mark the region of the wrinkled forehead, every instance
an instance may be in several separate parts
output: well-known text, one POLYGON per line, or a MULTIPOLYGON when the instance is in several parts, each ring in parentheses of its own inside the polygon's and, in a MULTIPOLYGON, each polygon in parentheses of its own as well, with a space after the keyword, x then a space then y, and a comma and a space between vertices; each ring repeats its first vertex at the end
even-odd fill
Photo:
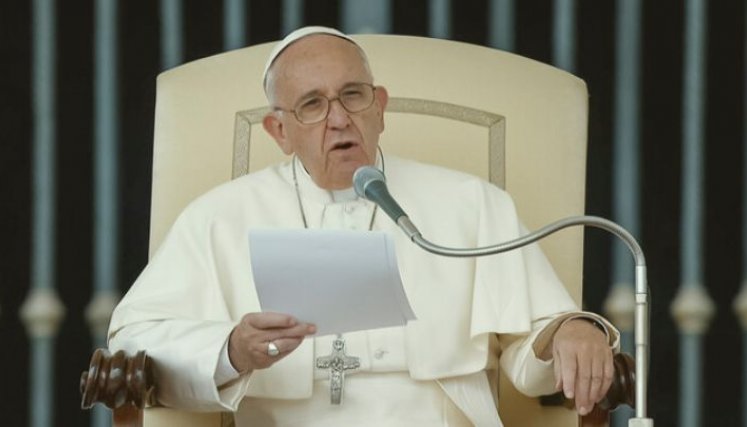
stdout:
POLYGON ((300 39, 289 45, 276 57, 267 73, 264 88, 270 102, 290 102, 309 91, 325 88, 336 90, 346 83, 363 81, 371 84, 373 79, 364 53, 357 44, 342 38, 326 34, 314 34, 300 39))
POLYGON ((358 45, 343 39, 332 36, 324 35, 313 35, 298 41, 284 50, 282 54, 277 57, 270 68, 267 74, 272 74, 281 69, 307 66, 315 62, 336 61, 341 62, 352 68, 362 67, 368 69, 366 57, 358 45))
POLYGON ((354 45, 358 50, 363 59, 367 62, 365 54, 358 44, 352 38, 336 29, 322 26, 308 26, 293 31, 277 44, 270 53, 264 67, 263 76, 263 85, 266 89, 268 75, 275 63, 286 51, 289 47, 298 42, 309 37, 324 35, 344 40, 354 45))

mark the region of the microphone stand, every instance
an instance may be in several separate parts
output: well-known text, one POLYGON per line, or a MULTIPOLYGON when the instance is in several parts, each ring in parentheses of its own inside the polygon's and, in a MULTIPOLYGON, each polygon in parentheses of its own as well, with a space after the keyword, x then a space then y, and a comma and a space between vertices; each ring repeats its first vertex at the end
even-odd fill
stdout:
POLYGON ((636 387, 635 409, 636 417, 629 420, 628 427, 654 427, 653 419, 647 417, 647 396, 649 344, 650 340, 649 301, 645 256, 639 244, 629 232, 619 225, 607 219, 595 216, 575 216, 559 220, 530 233, 510 241, 494 245, 471 249, 463 248, 449 248, 437 245, 425 239, 409 218, 404 214, 395 220, 398 225, 412 241, 425 250, 435 254, 453 257, 473 257, 497 254, 515 249, 535 242, 547 236, 565 228, 578 225, 595 227, 608 231, 624 241, 635 259, 635 324, 634 335, 635 339, 636 387))

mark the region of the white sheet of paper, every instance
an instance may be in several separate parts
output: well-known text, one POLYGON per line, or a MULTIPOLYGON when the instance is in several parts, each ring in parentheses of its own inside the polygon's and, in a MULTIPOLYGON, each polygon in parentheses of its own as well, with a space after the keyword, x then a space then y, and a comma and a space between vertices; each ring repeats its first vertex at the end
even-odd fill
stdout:
POLYGON ((249 237, 252 271, 262 311, 286 313, 294 316, 301 321, 313 323, 317 326, 317 335, 322 335, 404 325, 415 317, 403 288, 397 263, 393 241, 386 233, 336 230, 303 230, 270 229, 250 231, 249 237))

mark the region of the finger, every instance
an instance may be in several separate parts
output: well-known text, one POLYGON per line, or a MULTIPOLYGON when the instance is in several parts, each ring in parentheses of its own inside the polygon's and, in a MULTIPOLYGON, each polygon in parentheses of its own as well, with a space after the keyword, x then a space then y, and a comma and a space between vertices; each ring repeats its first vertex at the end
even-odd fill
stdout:
POLYGON ((279 328, 264 330, 261 339, 263 341, 275 341, 282 338, 301 338, 316 333, 316 326, 311 324, 304 323, 300 323, 290 328, 279 328))
POLYGON ((279 350, 279 355, 275 358, 280 358, 291 353, 293 351, 300 345, 303 340, 302 338, 283 338, 272 341, 279 350))
POLYGON ((276 360, 274 359, 278 356, 270 356, 268 352, 269 346, 268 342, 261 343, 260 341, 256 343, 252 343, 248 349, 249 357, 251 361, 252 369, 264 369, 270 367, 276 360))
POLYGON ((258 369, 264 369, 268 368, 278 361, 282 359, 296 349, 303 340, 300 338, 283 338, 272 342, 278 350, 278 354, 271 355, 269 351, 270 346, 270 342, 259 343, 252 346, 251 355, 253 366, 258 369))
POLYGON ((575 388, 575 394, 576 408, 581 415, 586 415, 592 408, 592 404, 589 397, 592 369, 593 357, 586 357, 583 353, 579 353, 578 366, 575 388))
POLYGON ((604 369, 604 379, 603 384, 600 391, 600 395, 597 399, 597 402, 603 399, 606 395, 613 381, 614 373, 614 363, 612 353, 610 350, 606 358, 604 369))
POLYGON ((306 336, 316 332, 316 327, 313 325, 302 323, 289 328, 256 329, 250 326, 245 327, 247 330, 237 335, 237 340, 241 340, 236 345, 251 351, 259 351, 266 348, 268 343, 277 341, 284 338, 291 338, 302 339, 306 336))
POLYGON ((591 379, 589 391, 589 398, 588 403, 591 405, 601 399, 601 391, 604 381, 604 373, 606 358, 603 353, 592 359, 591 375, 591 379))
POLYGON ((567 399, 573 399, 575 395, 574 393, 576 388, 576 378, 578 366, 578 362, 575 355, 568 355, 561 351, 562 369, 562 380, 564 393, 567 399))
POLYGON ((553 364, 555 383, 555 390, 560 391, 563 383, 562 380, 562 361, 559 354, 555 348, 553 350, 553 364))
POLYGON ((260 313, 250 313, 245 316, 245 319, 249 325, 257 329, 288 328, 297 325, 298 321, 292 316, 283 313, 265 312, 260 313))

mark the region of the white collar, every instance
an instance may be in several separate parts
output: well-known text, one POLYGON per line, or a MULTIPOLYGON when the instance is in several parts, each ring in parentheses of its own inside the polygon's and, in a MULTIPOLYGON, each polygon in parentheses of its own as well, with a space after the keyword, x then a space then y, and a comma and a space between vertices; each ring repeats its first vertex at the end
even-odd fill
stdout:
MULTIPOLYGON (((309 198, 325 204, 350 202, 359 200, 359 197, 352 186, 348 188, 340 190, 327 190, 320 187, 315 183, 302 163, 297 156, 293 156, 291 167, 291 176, 293 173, 292 169, 295 168, 299 191, 302 198, 309 198)), ((383 160, 381 151, 377 151, 376 160, 376 167, 382 170, 383 160)))

